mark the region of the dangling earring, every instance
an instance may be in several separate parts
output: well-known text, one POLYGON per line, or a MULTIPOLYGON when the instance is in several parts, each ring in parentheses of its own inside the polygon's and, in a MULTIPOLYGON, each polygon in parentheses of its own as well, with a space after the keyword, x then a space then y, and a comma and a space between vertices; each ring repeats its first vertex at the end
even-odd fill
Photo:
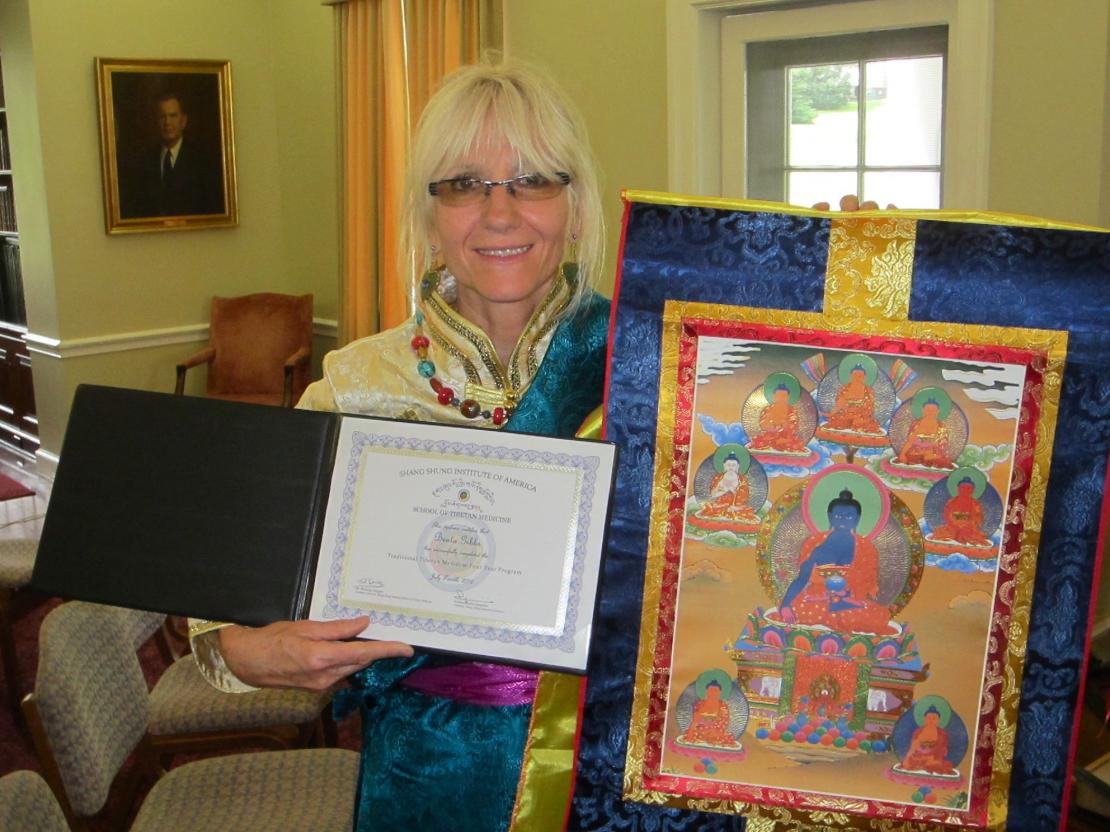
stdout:
POLYGON ((577 285, 579 269, 579 265, 577 261, 577 234, 572 232, 565 261, 560 265, 560 274, 568 285, 572 293, 575 291, 577 285))
POLYGON ((445 271, 445 266, 436 264, 438 248, 435 244, 429 244, 429 251, 432 256, 432 264, 421 278, 420 283, 420 294, 421 300, 427 300, 430 296, 432 292, 438 288, 441 280, 441 276, 445 271))

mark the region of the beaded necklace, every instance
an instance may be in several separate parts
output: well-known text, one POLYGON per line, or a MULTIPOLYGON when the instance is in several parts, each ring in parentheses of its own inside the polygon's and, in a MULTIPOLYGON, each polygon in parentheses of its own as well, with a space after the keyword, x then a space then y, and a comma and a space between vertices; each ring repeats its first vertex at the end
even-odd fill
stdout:
POLYGON ((437 378, 435 364, 427 358, 429 339, 423 332, 424 314, 418 310, 415 315, 416 333, 410 343, 417 357, 417 373, 427 380, 442 405, 458 408, 465 418, 472 419, 479 417, 489 420, 496 426, 502 426, 511 415, 512 411, 503 407, 495 407, 491 410, 483 410, 475 399, 460 399, 452 388, 445 385, 437 378))
MULTIPOLYGON (((417 358, 417 373, 427 380, 441 405, 457 408, 466 419, 482 418, 491 421, 494 426, 500 427, 508 421, 514 411, 512 407, 497 406, 485 410, 474 398, 460 399, 455 390, 441 382, 436 376, 436 365, 427 357, 430 340, 423 332, 424 314, 418 310, 414 317, 416 334, 409 342, 417 358)), ((576 288, 578 275, 577 262, 569 261, 560 265, 560 275, 567 283, 572 295, 576 288)), ((435 271, 429 271, 422 278, 420 284, 421 297, 426 300, 439 285, 441 276, 435 271)))

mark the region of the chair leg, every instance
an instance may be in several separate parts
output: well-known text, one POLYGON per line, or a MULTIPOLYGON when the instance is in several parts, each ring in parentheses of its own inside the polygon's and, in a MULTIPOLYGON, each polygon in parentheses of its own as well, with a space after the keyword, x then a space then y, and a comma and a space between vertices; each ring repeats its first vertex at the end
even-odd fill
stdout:
POLYGON ((337 748, 339 743, 338 738, 338 732, 331 705, 327 704, 324 708, 317 720, 320 726, 320 740, 323 747, 337 748))
POLYGON ((26 726, 21 705, 22 696, 16 646, 13 632, 12 597, 11 589, 0 587, 0 650, 9 706, 15 721, 22 731, 26 726))

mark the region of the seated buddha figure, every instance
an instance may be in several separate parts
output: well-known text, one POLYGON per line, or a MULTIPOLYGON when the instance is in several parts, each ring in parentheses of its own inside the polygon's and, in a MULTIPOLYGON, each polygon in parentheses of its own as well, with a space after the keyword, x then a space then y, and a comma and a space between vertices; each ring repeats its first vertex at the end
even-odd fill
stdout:
POLYGON ((882 430, 875 418, 875 392, 867 382, 867 370, 861 366, 851 368, 848 381, 840 386, 837 392, 834 405, 825 423, 825 428, 858 433, 881 434, 882 430))
POLYGON ((925 772, 931 774, 951 774, 954 769, 947 757, 949 751, 948 732, 940 726, 941 714, 935 706, 931 706, 924 714, 923 724, 913 732, 909 748, 900 763, 900 768, 909 772, 925 772))
POLYGON ((989 546, 991 542, 983 532, 984 514, 982 503, 974 496, 975 484, 970 477, 965 477, 958 483, 956 495, 948 499, 943 510, 944 524, 934 530, 931 537, 937 540, 949 540, 977 546, 989 546))
POLYGON ((950 432, 942 420, 940 402, 930 398, 921 405, 921 416, 912 422, 907 438, 900 449, 895 461, 905 465, 919 465, 935 468, 953 468, 954 464, 949 448, 950 432))
POLYGON ((788 588, 780 604, 779 616, 788 623, 822 625, 841 632, 879 633, 887 630, 891 611, 876 599, 879 589, 879 554, 874 544, 856 532, 862 513, 861 505, 846 488, 828 504, 829 530, 811 535, 803 544, 799 561, 799 572, 788 588))
POLYGON ((791 391, 785 383, 781 383, 773 390, 770 403, 761 409, 759 417, 759 433, 753 437, 749 447, 756 451, 772 451, 792 453, 803 453, 807 451, 806 445, 799 433, 799 419, 797 409, 791 401, 791 391))
POLYGON ((701 745, 717 747, 739 747, 739 743, 729 730, 731 716, 728 704, 722 697, 722 686, 718 681, 710 680, 705 688, 705 697, 696 703, 690 722, 685 732, 677 737, 677 741, 689 745, 701 745))
POLYGON ((711 482, 708 501, 700 507, 697 513, 703 517, 752 522, 758 522, 758 516, 748 504, 750 489, 747 479, 740 471, 740 460, 734 452, 728 454, 723 461, 722 466, 723 470, 715 476, 711 482))

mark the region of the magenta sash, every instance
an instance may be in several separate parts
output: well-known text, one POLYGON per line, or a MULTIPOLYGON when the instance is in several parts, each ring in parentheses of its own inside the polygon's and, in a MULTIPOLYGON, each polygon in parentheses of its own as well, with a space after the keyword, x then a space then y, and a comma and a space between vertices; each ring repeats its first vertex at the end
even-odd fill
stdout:
POLYGON ((460 664, 431 668, 420 668, 408 674, 399 683, 405 687, 430 695, 481 706, 504 706, 530 704, 534 698, 538 677, 537 671, 504 665, 481 662, 465 662, 460 664))

